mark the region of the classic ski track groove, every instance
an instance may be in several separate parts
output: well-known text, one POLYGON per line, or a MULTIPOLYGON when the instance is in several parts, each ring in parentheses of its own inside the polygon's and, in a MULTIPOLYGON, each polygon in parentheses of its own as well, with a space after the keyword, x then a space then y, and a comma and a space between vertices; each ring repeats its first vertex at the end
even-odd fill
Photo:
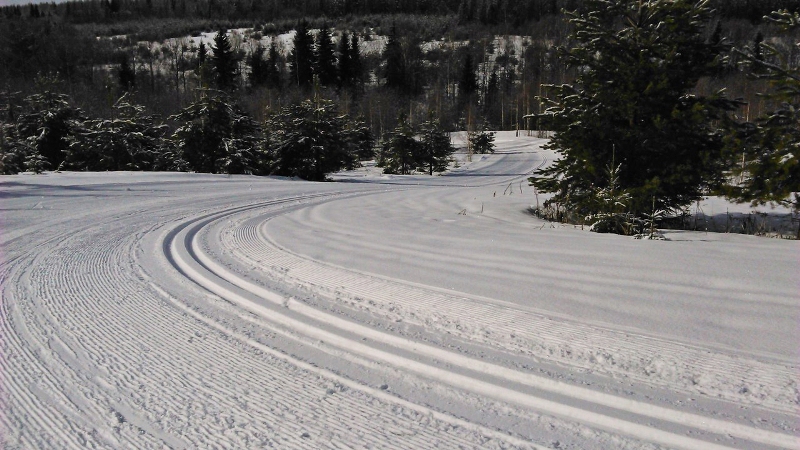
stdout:
MULTIPOLYGON (((440 288, 434 288, 378 275, 360 272, 318 261, 292 252, 274 241, 266 230, 269 219, 255 217, 231 230, 225 230, 232 236, 221 240, 229 254, 236 256, 246 267, 257 266, 268 270, 279 271, 281 275, 344 299, 370 299, 387 314, 389 308, 400 308, 407 313, 397 315, 424 321, 427 326, 445 328, 447 332, 461 335, 469 339, 480 339, 483 345, 501 346, 507 350, 528 352, 539 358, 557 360, 588 369, 626 376, 642 382, 672 387, 677 383, 688 389, 697 373, 708 375, 725 390, 702 386, 711 395, 738 401, 744 400, 737 393, 740 385, 763 386, 767 398, 756 405, 785 413, 796 413, 796 367, 779 363, 769 363, 733 353, 728 354, 664 339, 549 318, 535 310, 508 302, 440 288), (656 358, 677 371, 668 379, 645 375, 646 371, 656 358), (606 355, 613 355, 613 362, 605 364, 590 361, 606 355)), ((545 277, 559 277, 559 271, 542 268, 538 271, 545 277)), ((592 279, 592 284, 608 284, 610 289, 615 287, 613 279, 592 279)), ((584 274, 583 279, 591 279, 592 274, 584 274)))
MULTIPOLYGON (((328 343, 336 343, 340 348, 382 361, 455 386, 461 389, 495 397, 541 411, 646 440, 680 448, 724 449, 729 447, 672 433, 584 410, 556 403, 524 393, 422 364, 395 354, 364 346, 355 338, 363 336, 390 346, 424 354, 451 364, 480 371, 512 381, 564 395, 591 401, 609 407, 721 435, 728 435, 758 443, 792 449, 796 442, 796 437, 647 404, 574 386, 472 359, 418 342, 413 342, 353 323, 282 297, 240 277, 211 259, 199 245, 197 234, 214 221, 232 213, 221 213, 215 217, 205 218, 192 224, 187 224, 169 244, 169 252, 183 273, 202 286, 220 296, 268 320, 278 322, 301 333, 311 335, 328 343), (326 331, 268 309, 239 293, 236 289, 241 289, 263 300, 283 305, 294 311, 333 326, 349 335, 354 334, 352 339, 326 331), (192 258, 198 267, 191 266, 184 258, 192 258)), ((275 267, 275 257, 293 259, 287 264, 276 264, 300 273, 299 279, 312 278, 316 285, 337 287, 344 285, 333 269, 289 255, 261 238, 247 246, 247 242, 239 241, 247 253, 261 249, 254 257, 263 265, 275 267), (302 272, 300 266, 310 263, 314 267, 302 272)), ((464 314, 473 319, 483 317, 473 309, 464 314)), ((440 298, 435 307, 442 308, 447 300, 440 298)), ((425 296, 419 296, 410 302, 420 302, 425 296)), ((368 292, 367 298, 377 292, 368 292)))

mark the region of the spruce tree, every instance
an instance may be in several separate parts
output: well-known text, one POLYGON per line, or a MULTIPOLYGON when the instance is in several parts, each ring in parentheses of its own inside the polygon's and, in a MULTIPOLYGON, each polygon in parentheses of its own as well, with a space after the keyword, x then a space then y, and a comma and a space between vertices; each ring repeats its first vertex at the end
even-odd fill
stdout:
POLYGON ((362 122, 348 120, 344 115, 340 114, 335 104, 328 100, 317 98, 283 108, 276 114, 267 120, 265 127, 269 138, 269 150, 272 163, 271 173, 284 176, 293 176, 312 181, 324 181, 329 173, 345 169, 354 168, 358 163, 357 154, 372 143, 371 135, 362 122))
POLYGON ((411 126, 405 116, 401 115, 398 121, 398 125, 390 135, 389 139, 384 142, 378 163, 378 165, 384 168, 384 173, 405 175, 411 173, 417 165, 417 160, 420 153, 420 144, 414 137, 415 131, 411 126))
POLYGON ((265 49, 259 44, 258 44, 247 59, 247 63, 250 68, 250 72, 248 77, 251 87, 258 87, 266 84, 268 79, 268 67, 269 61, 265 61, 264 57, 265 49))
POLYGON ((314 58, 313 43, 313 39, 308 27, 308 23, 304 20, 298 23, 293 43, 293 48, 289 56, 289 60, 291 75, 291 83, 299 87, 310 87, 313 79, 313 70, 312 63, 314 58))
POLYGON ((406 88, 406 68, 401 45, 396 31, 396 27, 392 26, 390 34, 382 56, 385 63, 385 68, 384 72, 386 81, 386 86, 403 92, 406 88))
POLYGON ((431 175, 435 172, 442 172, 447 168, 450 157, 454 151, 449 134, 442 127, 437 119, 431 117, 420 125, 420 141, 418 147, 419 152, 416 158, 416 163, 431 175))
POLYGON ((494 153, 495 149, 494 139, 495 141, 495 133, 487 130, 485 123, 481 125, 479 130, 473 132, 469 132, 468 137, 471 149, 474 153, 479 154, 494 153))
MULTIPOLYGON (((736 145, 731 149, 734 164, 734 179, 741 182, 729 188, 729 197, 739 201, 750 201, 756 204, 771 202, 788 206, 800 213, 800 115, 800 67, 793 65, 789 54, 763 42, 763 35, 756 38, 754 48, 749 52, 741 52, 751 66, 754 77, 770 81, 770 90, 762 95, 775 106, 755 122, 746 126, 742 134, 732 142, 736 145)), ((778 11, 768 16, 768 20, 787 31, 800 28, 800 14, 778 11)))
POLYGON ((553 87, 555 94, 544 117, 555 135, 547 147, 559 153, 559 159, 546 169, 538 171, 532 181, 541 191, 555 193, 548 204, 557 204, 579 218, 594 214, 594 193, 609 184, 606 168, 619 166, 618 175, 619 188, 630 194, 630 212, 641 214, 651 211, 654 199, 657 209, 672 210, 688 205, 720 181, 723 165, 721 154, 724 132, 719 124, 729 120, 728 114, 737 104, 724 98, 721 92, 705 97, 692 93, 700 78, 721 73, 724 44, 706 41, 711 12, 707 1, 681 0, 587 0, 581 13, 568 13, 573 29, 569 38, 577 44, 574 48, 561 50, 562 57, 579 73, 574 84, 553 87))
POLYGON ((212 47, 213 54, 212 59, 216 86, 219 90, 226 91, 233 90, 236 86, 236 80, 238 72, 238 63, 231 45, 225 30, 219 30, 214 38, 214 44, 212 47))
POLYGON ((66 152, 75 133, 81 126, 84 119, 83 113, 79 108, 72 106, 67 96, 48 91, 38 94, 31 95, 24 100, 23 111, 18 115, 14 134, 21 148, 27 148, 43 157, 51 169, 58 169, 65 158, 66 152))
POLYGON ((324 86, 329 86, 335 84, 337 79, 336 66, 336 60, 335 51, 330 29, 326 22, 320 30, 317 36, 314 54, 314 72, 319 78, 320 83, 324 86))
POLYGON ((283 63, 277 48, 277 44, 273 38, 269 49, 268 58, 266 62, 266 70, 267 74, 266 76, 267 86, 271 88, 279 88, 282 83, 282 71, 280 68, 283 63))
POLYGON ((134 68, 130 64, 129 59, 127 55, 123 55, 121 59, 120 66, 118 70, 118 76, 120 87, 122 91, 126 92, 130 91, 134 89, 136 85, 136 74, 134 68))
POLYGON ((174 163, 191 171, 210 173, 260 173, 263 169, 257 164, 263 159, 257 154, 261 140, 259 126, 245 113, 224 92, 203 92, 203 97, 196 102, 188 106, 169 119, 183 124, 172 134, 172 142, 176 149, 176 157, 182 160, 174 163))
POLYGON ((353 83, 353 78, 352 55, 350 37, 347 32, 343 32, 338 44, 338 54, 339 54, 337 70, 338 74, 338 85, 340 88, 345 87, 350 87, 353 83))
POLYGON ((201 41, 197 52, 197 65, 195 69, 199 72, 205 63, 207 59, 207 50, 205 44, 201 41))
POLYGON ((405 92, 412 96, 417 96, 423 93, 425 84, 425 69, 423 61, 422 40, 418 37, 412 37, 406 43, 404 58, 406 71, 405 92))
POLYGON ((471 101, 477 89, 477 80, 474 61, 471 51, 467 51, 464 60, 460 77, 458 83, 458 93, 460 101, 464 103, 471 101))
POLYGON ((352 77, 352 81, 354 85, 362 84, 364 75, 364 69, 361 55, 358 35, 354 32, 351 37, 351 40, 349 48, 350 54, 350 60, 352 77))
POLYGON ((131 170, 153 170, 160 155, 164 145, 163 137, 166 131, 166 126, 157 122, 156 118, 145 113, 143 107, 129 102, 128 95, 123 95, 113 106, 113 117, 109 119, 98 119, 86 120, 75 133, 65 154, 64 166, 71 170, 108 171, 131 170))

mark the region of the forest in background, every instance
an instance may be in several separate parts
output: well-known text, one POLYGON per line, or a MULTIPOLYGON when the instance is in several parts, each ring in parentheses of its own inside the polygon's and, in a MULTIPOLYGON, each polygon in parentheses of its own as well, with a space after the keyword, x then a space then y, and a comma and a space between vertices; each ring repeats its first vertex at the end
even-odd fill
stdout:
MULTIPOLYGON (((569 27, 562 10, 580 10, 584 2, 573 0, 438 0, 391 1, 339 0, 243 0, 230 3, 216 0, 87 0, 0 8, 0 74, 3 105, 46 89, 68 94, 78 107, 104 117, 111 117, 115 100, 131 89, 130 101, 145 106, 150 113, 167 118, 198 98, 198 91, 210 83, 203 79, 197 36, 223 30, 239 30, 233 40, 237 66, 235 98, 252 117, 262 121, 266 111, 311 98, 310 89, 290 80, 290 47, 278 48, 279 83, 252 84, 248 59, 260 42, 267 46, 271 38, 294 30, 302 18, 314 32, 327 25, 332 31, 335 46, 343 32, 361 39, 361 65, 356 88, 342 90, 340 86, 323 86, 320 93, 350 115, 362 117, 378 138, 394 128, 403 110, 413 124, 427 119, 432 110, 446 128, 455 129, 482 122, 493 129, 504 130, 535 127, 521 118, 541 111, 537 96, 548 96, 547 86, 568 83, 575 77, 555 49, 568 46, 569 27), (403 83, 400 90, 387 81, 387 62, 382 47, 392 32, 400 46, 403 83), (131 68, 130 81, 119 81, 123 66, 131 68)), ((717 31, 735 48, 750 48, 758 38, 796 53, 797 34, 781 35, 761 19, 775 9, 799 10, 798 0, 715 0, 717 31)), ((702 79, 696 88, 702 93, 725 87, 730 98, 741 98, 746 104, 740 113, 745 119, 762 111, 764 101, 755 94, 763 91, 763 82, 751 80, 732 52, 728 62, 730 69, 722 78, 702 79)))

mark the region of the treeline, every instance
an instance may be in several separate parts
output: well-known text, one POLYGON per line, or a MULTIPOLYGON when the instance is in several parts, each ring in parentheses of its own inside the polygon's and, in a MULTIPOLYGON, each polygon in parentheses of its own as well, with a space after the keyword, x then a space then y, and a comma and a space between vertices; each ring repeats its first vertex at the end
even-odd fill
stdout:
POLYGON ((357 167, 361 159, 373 158, 373 137, 363 123, 343 116, 331 102, 320 99, 282 108, 260 124, 249 116, 224 92, 209 90, 200 99, 164 121, 147 113, 143 107, 130 103, 125 95, 113 104, 114 115, 111 119, 91 117, 71 102, 68 96, 47 91, 24 98, 19 107, 2 111, 4 118, 0 125, 0 173, 13 174, 24 171, 37 173, 47 170, 101 171, 189 171, 209 173, 276 175, 298 177, 308 180, 323 181, 330 172, 357 167))
MULTIPOLYGON (((515 26, 550 15, 557 15, 564 11, 579 11, 585 8, 586 1, 580 0, 326 0, 241 0, 234 2, 219 0, 72 0, 61 3, 45 3, 7 6, 0 8, 0 15, 10 19, 58 17, 65 22, 77 24, 134 21, 146 19, 194 19, 272 21, 325 16, 331 18, 377 14, 432 14, 447 15, 456 14, 460 22, 478 21, 484 24, 511 24, 515 26)), ((797 12, 800 6, 797 0, 712 0, 709 5, 722 17, 760 22, 764 16, 775 10, 784 9, 797 12)))
MULTIPOLYGON (((4 119, 0 124, 0 174, 15 174, 24 171, 38 173, 48 170, 97 171, 189 171, 207 173, 274 175, 296 177, 311 181, 324 181, 330 173, 358 167, 361 161, 376 158, 386 174, 409 174, 417 171, 430 174, 446 170, 454 150, 448 132, 433 118, 413 127, 403 116, 397 128, 389 133, 376 155, 375 139, 364 123, 341 114, 333 102, 319 98, 284 107, 258 122, 241 110, 230 96, 221 91, 207 90, 200 99, 164 121, 147 113, 143 107, 130 103, 127 94, 113 103, 114 115, 111 119, 91 117, 71 102, 68 96, 47 91, 24 98, 19 107, 2 110, 4 119)), ((469 135, 475 152, 484 153, 493 151, 493 132, 479 131, 469 135)))

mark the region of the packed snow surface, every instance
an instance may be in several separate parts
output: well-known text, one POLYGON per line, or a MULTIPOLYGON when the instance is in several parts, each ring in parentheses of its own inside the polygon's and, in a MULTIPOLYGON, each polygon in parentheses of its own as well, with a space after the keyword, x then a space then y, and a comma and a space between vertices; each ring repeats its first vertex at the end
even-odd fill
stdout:
POLYGON ((0 448, 342 448, 761 449, 798 448, 800 286, 798 280, 800 242, 739 235, 698 232, 665 232, 668 241, 644 241, 540 221, 527 212, 539 199, 525 181, 532 171, 553 160, 540 139, 501 132, 494 155, 474 155, 443 176, 387 176, 369 168, 335 175, 338 183, 312 183, 289 179, 168 173, 54 173, 3 177, 0 181, 0 448))

